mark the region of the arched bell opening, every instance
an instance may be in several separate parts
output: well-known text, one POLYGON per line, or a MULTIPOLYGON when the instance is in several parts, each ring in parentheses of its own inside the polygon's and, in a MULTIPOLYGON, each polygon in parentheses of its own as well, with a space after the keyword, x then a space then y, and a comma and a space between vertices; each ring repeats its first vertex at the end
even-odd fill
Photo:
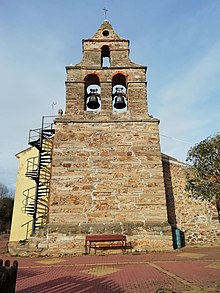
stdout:
POLYGON ((90 74, 86 76, 84 80, 85 82, 85 110, 88 111, 101 111, 101 94, 100 96, 101 91, 99 77, 95 74, 90 74))
POLYGON ((113 111, 127 111, 128 109, 128 105, 126 93, 127 90, 126 85, 126 77, 122 74, 117 74, 113 76, 112 83, 112 103, 113 111))
POLYGON ((110 67, 110 51, 109 46, 105 45, 103 47, 102 45, 101 52, 101 66, 104 67, 110 67))

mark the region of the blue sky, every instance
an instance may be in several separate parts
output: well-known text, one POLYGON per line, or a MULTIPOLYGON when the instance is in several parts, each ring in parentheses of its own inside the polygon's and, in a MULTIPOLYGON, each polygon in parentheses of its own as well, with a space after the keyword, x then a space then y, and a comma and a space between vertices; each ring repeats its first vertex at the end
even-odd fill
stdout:
POLYGON ((189 148, 208 136, 219 132, 220 104, 220 0, 122 0, 118 1, 114 0, 83 0, 79 1, 67 0, 0 0, 0 103, 1 107, 0 124, 0 181, 13 189, 15 184, 17 169, 17 160, 14 155, 27 147, 28 133, 29 129, 40 127, 42 115, 52 115, 52 103, 56 101, 55 112, 60 108, 65 108, 65 65, 78 63, 82 56, 81 39, 91 37, 103 21, 102 9, 107 6, 108 12, 108 19, 117 33, 123 37, 130 40, 130 56, 133 61, 147 66, 148 96, 149 113, 160 119, 161 148, 163 152, 184 161, 189 148))

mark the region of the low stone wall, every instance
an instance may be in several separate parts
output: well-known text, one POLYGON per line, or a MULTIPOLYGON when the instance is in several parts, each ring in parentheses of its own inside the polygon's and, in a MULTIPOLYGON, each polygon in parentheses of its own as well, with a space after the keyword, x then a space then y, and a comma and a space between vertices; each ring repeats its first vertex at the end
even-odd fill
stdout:
POLYGON ((168 216, 168 221, 172 227, 180 229, 184 233, 186 245, 195 245, 199 246, 204 245, 220 245, 220 225, 218 218, 217 210, 215 204, 205 201, 196 200, 189 197, 185 190, 186 176, 186 169, 188 166, 171 159, 163 158, 163 166, 165 185, 168 216))
MULTIPOLYGON (((90 223, 65 225, 59 224, 52 224, 48 226, 48 231, 49 247, 47 251, 48 254, 55 254, 58 252, 61 254, 83 254, 85 250, 84 248, 85 236, 88 234, 106 234, 121 233, 127 235, 127 241, 132 243, 133 251, 142 251, 142 252, 158 250, 168 250, 172 249, 172 244, 170 235, 171 233, 170 225, 166 223, 153 223, 135 222, 116 222, 104 223, 100 222, 90 223)), ((111 251, 105 251, 105 253, 111 253, 111 251)))

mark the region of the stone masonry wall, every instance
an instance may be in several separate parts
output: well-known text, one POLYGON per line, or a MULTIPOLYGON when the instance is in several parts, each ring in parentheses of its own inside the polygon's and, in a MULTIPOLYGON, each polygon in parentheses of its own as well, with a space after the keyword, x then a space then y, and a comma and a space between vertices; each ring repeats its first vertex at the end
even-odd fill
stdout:
POLYGON ((160 149, 158 141, 158 127, 157 122, 123 122, 107 123, 57 123, 54 147, 51 187, 49 230, 49 251, 64 250, 73 253, 83 252, 83 245, 86 233, 126 233, 136 250, 167 249, 172 247, 170 227, 167 223, 167 215, 160 149))
POLYGON ((74 117, 75 120, 82 120, 91 119, 95 121, 102 120, 106 120, 113 121, 112 100, 112 77, 118 73, 126 75, 127 88, 128 114, 121 117, 126 120, 135 119, 142 119, 148 117, 147 106, 146 75, 146 67, 136 67, 127 69, 109 68, 97 68, 96 70, 88 68, 80 68, 72 66, 68 66, 67 69, 66 94, 66 104, 65 117, 74 117), (100 81, 101 95, 101 111, 96 115, 86 112, 84 107, 85 85, 84 78, 90 74, 94 74, 98 76, 100 81))
POLYGON ((163 166, 165 182, 168 214, 168 220, 172 227, 177 228, 184 232, 186 245, 220 245, 220 224, 218 220, 217 210, 215 204, 205 201, 201 201, 190 198, 188 196, 184 189, 186 180, 185 174, 187 166, 183 164, 181 164, 174 160, 170 160, 163 158, 163 166))
POLYGON ((64 115, 56 120, 56 127, 54 139, 50 201, 50 213, 48 229, 49 253, 82 253, 84 249, 85 234, 105 233, 106 234, 123 233, 127 235, 135 250, 172 249, 171 229, 167 221, 166 203, 158 129, 158 120, 149 116, 147 107, 146 66, 133 63, 129 57, 129 41, 122 38, 116 34, 108 21, 104 21, 93 37, 83 41, 83 58, 79 64, 66 66, 67 75, 66 86, 66 109, 64 115), (113 110, 113 97, 115 93, 115 86, 123 86, 126 97, 128 108, 123 112, 113 110), (98 85, 101 103, 99 111, 87 111, 88 89, 98 85), (103 57, 108 58, 109 66, 103 66, 103 57))

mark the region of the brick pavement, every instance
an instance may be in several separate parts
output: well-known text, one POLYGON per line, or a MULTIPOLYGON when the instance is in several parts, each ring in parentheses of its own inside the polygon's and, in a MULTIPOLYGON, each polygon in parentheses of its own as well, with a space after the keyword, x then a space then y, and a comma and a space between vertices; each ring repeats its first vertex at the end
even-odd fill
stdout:
MULTIPOLYGON (((175 292, 177 293, 220 292, 220 248, 211 248, 186 248, 170 252, 155 252, 138 255, 134 255, 130 254, 124 255, 119 254, 115 255, 97 256, 77 256, 73 257, 67 256, 63 257, 23 258, 17 258, 19 265, 16 293, 68 293, 72 292, 81 293, 110 293, 114 292, 123 293, 168 293, 175 292)), ((16 259, 1 253, 0 257, 4 259, 16 259)))

